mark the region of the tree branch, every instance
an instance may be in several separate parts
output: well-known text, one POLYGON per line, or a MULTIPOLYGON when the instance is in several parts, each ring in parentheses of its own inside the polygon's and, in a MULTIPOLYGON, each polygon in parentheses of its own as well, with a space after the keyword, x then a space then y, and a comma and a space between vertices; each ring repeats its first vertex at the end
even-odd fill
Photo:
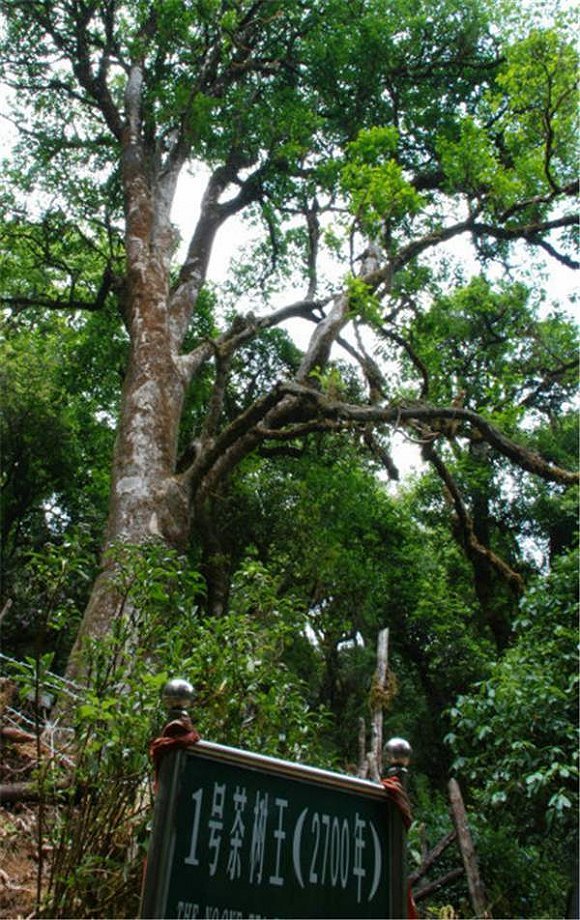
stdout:
POLYGON ((224 472, 225 467, 232 468, 236 461, 229 463, 226 455, 236 446, 237 450, 242 440, 249 437, 254 440, 254 445, 262 438, 256 434, 255 427, 283 397, 281 387, 278 383, 269 393, 257 400, 228 425, 214 441, 213 444, 208 444, 203 452, 200 452, 189 469, 184 472, 183 480, 193 491, 218 464, 221 468, 218 477, 224 472))
POLYGON ((457 420, 469 423, 492 446, 500 453, 522 468, 544 479, 568 485, 576 484, 580 478, 578 473, 563 469, 547 461, 537 453, 510 439, 492 424, 472 410, 461 407, 435 407, 420 403, 414 404, 402 403, 385 407, 377 406, 363 406, 330 400, 326 395, 314 389, 295 382, 289 382, 282 385, 284 391, 310 403, 322 417, 362 424, 371 422, 398 425, 412 420, 430 422, 442 419, 457 420))
POLYGON ((87 301, 75 299, 53 299, 41 297, 34 297, 4 296, 0 295, 0 304, 12 310, 16 313, 20 313, 27 309, 36 307, 51 310, 80 310, 94 312, 98 310, 102 307, 102 303, 96 301, 87 301))
MULTIPOLYGON (((553 247, 539 236, 552 230, 575 226, 578 221, 577 215, 566 215, 552 220, 538 221, 513 227, 504 227, 484 222, 477 221, 476 217, 472 216, 465 220, 443 227, 438 228, 402 247, 388 263, 363 276, 362 281, 373 290, 385 283, 389 285, 394 274, 423 252, 435 246, 468 232, 480 237, 490 236, 494 238, 509 241, 523 240, 533 245, 541 245, 544 249, 553 247)), ((579 267, 575 261, 554 251, 550 253, 560 261, 572 268, 579 267)))
POLYGON ((426 449, 425 454, 426 458, 432 465, 443 482, 453 504, 462 533, 462 541, 469 556, 473 558, 484 558, 510 586, 518 594, 523 593, 524 583, 522 577, 517 573, 502 559, 489 548, 480 543, 475 533, 472 519, 464 503, 456 483, 448 469, 431 444, 426 449))
POLYGON ((532 406, 539 395, 550 388, 569 372, 578 370, 578 361, 575 359, 571 361, 562 363, 560 367, 547 370, 543 378, 534 388, 531 392, 520 401, 519 405, 523 407, 532 406))
POLYGON ((333 344, 339 332, 348 321, 349 317, 348 312, 349 299, 347 293, 341 293, 334 298, 333 306, 325 317, 319 323, 315 330, 307 350, 300 365, 296 378, 299 383, 304 383, 315 369, 321 369, 326 365, 333 344))
POLYGON ((568 268, 575 270, 580 268, 580 263, 563 253, 558 252, 548 241, 538 238, 533 241, 535 245, 537 245, 542 248, 553 258, 568 268))
POLYGON ((376 457, 382 464, 385 468, 390 479, 396 481, 400 479, 399 471, 388 451, 384 448, 373 433, 371 427, 367 426, 364 431, 363 436, 364 442, 372 455, 376 457))
POLYGON ((428 368, 409 342, 402 336, 393 330, 389 329, 383 327, 380 332, 386 338, 390 339, 404 349, 413 364, 421 376, 422 380, 420 399, 427 399, 429 392, 429 373, 428 368))
POLYGON ((312 300, 315 296, 318 285, 317 271, 318 255, 320 235, 320 225, 318 217, 319 207, 317 199, 315 197, 311 207, 306 206, 304 211, 306 222, 308 237, 307 267, 308 279, 308 286, 306 296, 306 300, 312 300))
POLYGON ((521 202, 516 203, 500 215, 500 220, 503 224, 517 213, 530 208, 536 207, 540 205, 552 203, 558 195, 569 197, 575 197, 578 190, 578 182, 575 181, 570 183, 562 188, 545 195, 538 195, 521 202))
POLYGON ((413 891, 413 898, 416 903, 430 896, 459 878, 463 875, 465 871, 463 867, 458 867, 451 870, 442 876, 432 882, 426 884, 414 893, 413 891))
POLYGON ((446 849, 455 841, 457 834, 454 828, 444 836, 423 859, 421 864, 414 872, 409 875, 409 883, 414 886, 429 870, 433 864, 437 861, 446 849))
MULTIPOLYGON (((566 215, 550 220, 535 222, 514 227, 501 227, 490 224, 473 221, 469 229, 477 236, 490 236, 502 240, 510 241, 522 239, 531 244, 552 248, 546 241, 541 239, 540 234, 556 229, 560 229, 577 226, 578 220, 578 215, 566 215)), ((578 263, 571 259, 566 264, 574 268, 580 267, 578 263)), ((557 256, 561 261, 568 258, 564 256, 557 256)))
POLYGON ((216 348, 215 353, 216 374, 213 388, 208 407, 201 437, 202 442, 214 437, 217 433, 219 420, 223 409, 226 388, 229 376, 233 354, 232 349, 222 349, 216 348))
POLYGON ((246 317, 238 315, 228 330, 214 340, 205 340, 189 353, 182 356, 178 359, 181 365, 184 382, 187 384, 199 370, 211 357, 216 349, 226 347, 233 351, 250 340, 261 332, 279 325, 288 319, 301 317, 315 323, 321 322, 314 314, 316 310, 321 310, 326 301, 312 301, 300 300, 279 309, 270 314, 263 317, 256 317, 250 313, 246 317))

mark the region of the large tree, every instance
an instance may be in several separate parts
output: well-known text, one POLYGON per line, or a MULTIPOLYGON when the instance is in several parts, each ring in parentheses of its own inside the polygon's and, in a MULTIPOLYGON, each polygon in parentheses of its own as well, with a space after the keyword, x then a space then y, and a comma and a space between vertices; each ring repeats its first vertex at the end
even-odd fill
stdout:
MULTIPOLYGON (((525 33, 491 20, 485 3, 448 0, 434 7, 377 0, 27 0, 7 0, 0 61, 20 134, 11 169, 16 189, 3 230, 15 265, 4 271, 4 306, 13 311, 60 309, 76 315, 117 307, 128 345, 120 397, 104 549, 119 540, 139 545, 153 538, 182 549, 195 522, 211 536, 212 502, 241 460, 268 442, 295 445, 314 431, 354 430, 395 476, 388 431, 401 430, 418 441, 443 482, 468 554, 516 585, 520 576, 484 543, 485 536, 446 461, 463 453, 503 457, 515 467, 555 484, 570 485, 577 477, 532 448, 528 431, 552 391, 570 391, 572 360, 567 336, 553 337, 544 349, 535 329, 518 327, 522 294, 484 282, 470 288, 468 268, 451 270, 435 254, 454 240, 466 240, 465 257, 485 273, 491 265, 508 270, 537 251, 567 270, 575 266, 571 238, 574 227, 574 52, 564 30, 537 28, 525 33), (256 250, 231 282, 237 301, 221 314, 207 293, 209 262, 225 222, 245 214, 265 228, 256 250), (272 328, 294 317, 312 330, 300 360, 286 363, 284 379, 258 373, 245 398, 231 399, 232 387, 249 353, 272 328), (537 342, 519 362, 495 362, 500 381, 483 390, 476 375, 444 364, 445 354, 462 353, 467 326, 458 321, 468 308, 482 334, 481 349, 497 350, 498 338, 524 335, 537 342), (171 219, 180 177, 191 167, 206 178, 198 215, 192 214, 183 256, 177 260, 178 236, 171 219), (454 319, 439 353, 434 354, 419 318, 436 301, 434 341, 447 314, 454 319), (359 368, 359 387, 349 387, 330 361, 340 347, 359 368), (282 304, 277 290, 299 291, 282 304)), ((107 633, 118 603, 106 554, 77 639, 107 633)))

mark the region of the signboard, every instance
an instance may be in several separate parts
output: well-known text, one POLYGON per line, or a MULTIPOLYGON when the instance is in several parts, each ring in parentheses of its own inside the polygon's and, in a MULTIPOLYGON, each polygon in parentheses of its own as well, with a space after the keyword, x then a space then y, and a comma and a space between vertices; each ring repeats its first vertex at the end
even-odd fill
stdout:
POLYGON ((168 753, 162 761, 144 889, 142 911, 143 918, 164 918, 240 920, 246 918, 398 918, 405 916, 405 834, 401 815, 379 784, 253 754, 203 741, 189 749, 168 753))

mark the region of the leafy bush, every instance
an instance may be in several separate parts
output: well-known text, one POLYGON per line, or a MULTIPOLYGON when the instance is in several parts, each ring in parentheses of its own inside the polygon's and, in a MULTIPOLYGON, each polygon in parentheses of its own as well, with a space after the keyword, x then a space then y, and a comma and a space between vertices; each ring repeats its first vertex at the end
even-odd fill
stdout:
MULTIPOLYGON (((196 687, 196 700, 192 716, 202 735, 215 741, 240 745, 271 754, 320 762, 323 757, 320 736, 326 720, 324 712, 311 707, 307 685, 283 661, 303 623, 300 612, 291 599, 278 600, 275 582, 259 564, 251 561, 238 573, 230 614, 218 620, 201 618, 197 604, 204 583, 182 557, 154 543, 145 547, 120 546, 112 553, 120 607, 110 635, 87 643, 83 652, 86 683, 75 702, 61 709, 76 726, 71 766, 48 758, 39 766, 38 779, 45 794, 68 781, 65 798, 56 810, 49 833, 52 856, 43 913, 44 917, 136 916, 152 801, 149 743, 162 729, 163 717, 159 705, 160 689, 170 676, 187 677, 196 687), (139 643, 134 642, 138 620, 139 643)), ((36 676, 42 684, 50 662, 42 659, 36 676)), ((15 667, 15 675, 25 687, 27 669, 15 667)))
POLYGON ((524 916, 554 916, 555 892, 563 902, 567 893, 561 877, 572 869, 570 863, 577 839, 578 791, 578 749, 577 704, 578 692, 577 577, 575 552, 556 560, 552 572, 532 585, 523 600, 515 627, 515 643, 493 667, 489 679, 476 685, 472 693, 460 696, 450 714, 453 728, 446 738, 455 755, 455 770, 470 788, 476 809, 486 820, 482 825, 483 857, 489 867, 489 882, 502 902, 505 916, 509 907, 524 916))

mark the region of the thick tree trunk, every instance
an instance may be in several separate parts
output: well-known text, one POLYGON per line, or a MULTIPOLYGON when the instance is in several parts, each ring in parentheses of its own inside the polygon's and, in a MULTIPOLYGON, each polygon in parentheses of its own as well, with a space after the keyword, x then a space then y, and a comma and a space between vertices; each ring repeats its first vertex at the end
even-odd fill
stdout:
POLYGON ((169 270, 173 234, 168 216, 170 202, 148 182, 139 145, 128 140, 123 161, 126 207, 127 295, 124 314, 131 344, 120 404, 119 421, 114 453, 108 518, 103 549, 102 569, 95 582, 69 661, 68 678, 82 678, 81 650, 86 637, 99 638, 107 634, 115 617, 129 613, 126 601, 120 594, 115 582, 115 566, 107 552, 117 543, 140 545, 154 539, 176 548, 185 548, 188 538, 190 522, 190 501, 187 487, 176 473, 178 435, 186 384, 179 361, 180 335, 176 335, 170 309, 169 270))
MULTIPOLYGON (((69 678, 79 678, 79 653, 86 637, 98 638, 107 634, 115 617, 122 611, 123 601, 115 584, 115 567, 107 553, 117 542, 138 545, 154 539, 176 548, 184 548, 189 534, 189 495, 175 472, 177 439, 183 399, 183 386, 167 345, 167 334, 145 315, 139 318, 138 342, 133 344, 120 407, 120 417, 113 463, 109 513, 104 543, 102 569, 95 582, 74 647, 68 672, 69 678)), ((163 308, 159 302, 155 312, 163 308)))
MULTIPOLYGON (((69 679, 82 679, 81 649, 87 637, 98 638, 107 635, 117 615, 131 616, 131 609, 115 585, 115 567, 106 553, 117 543, 141 545, 153 539, 182 551, 188 544, 196 488, 204 479, 194 482, 189 471, 177 472, 177 448, 185 394, 198 367, 214 353, 210 344, 204 343, 187 356, 181 353, 183 341, 205 275, 216 233, 224 218, 217 201, 228 179, 219 170, 210 180, 202 205, 202 212, 177 284, 170 290, 169 274, 173 235, 169 220, 170 200, 175 186, 151 189, 130 155, 125 171, 127 228, 126 237, 127 265, 127 299, 124 313, 131 344, 119 411, 119 422, 113 459, 109 511, 103 548, 102 569, 95 582, 66 670, 69 679)), ((207 438, 211 454, 212 432, 207 438)))
POLYGON ((119 427, 115 449, 109 516, 107 528, 107 544, 117 540, 140 542, 149 538, 159 538, 171 545, 182 547, 187 539, 189 512, 188 496, 175 473, 177 441, 183 401, 184 389, 163 330, 146 328, 139 333, 141 341, 133 348, 121 405, 119 427))

